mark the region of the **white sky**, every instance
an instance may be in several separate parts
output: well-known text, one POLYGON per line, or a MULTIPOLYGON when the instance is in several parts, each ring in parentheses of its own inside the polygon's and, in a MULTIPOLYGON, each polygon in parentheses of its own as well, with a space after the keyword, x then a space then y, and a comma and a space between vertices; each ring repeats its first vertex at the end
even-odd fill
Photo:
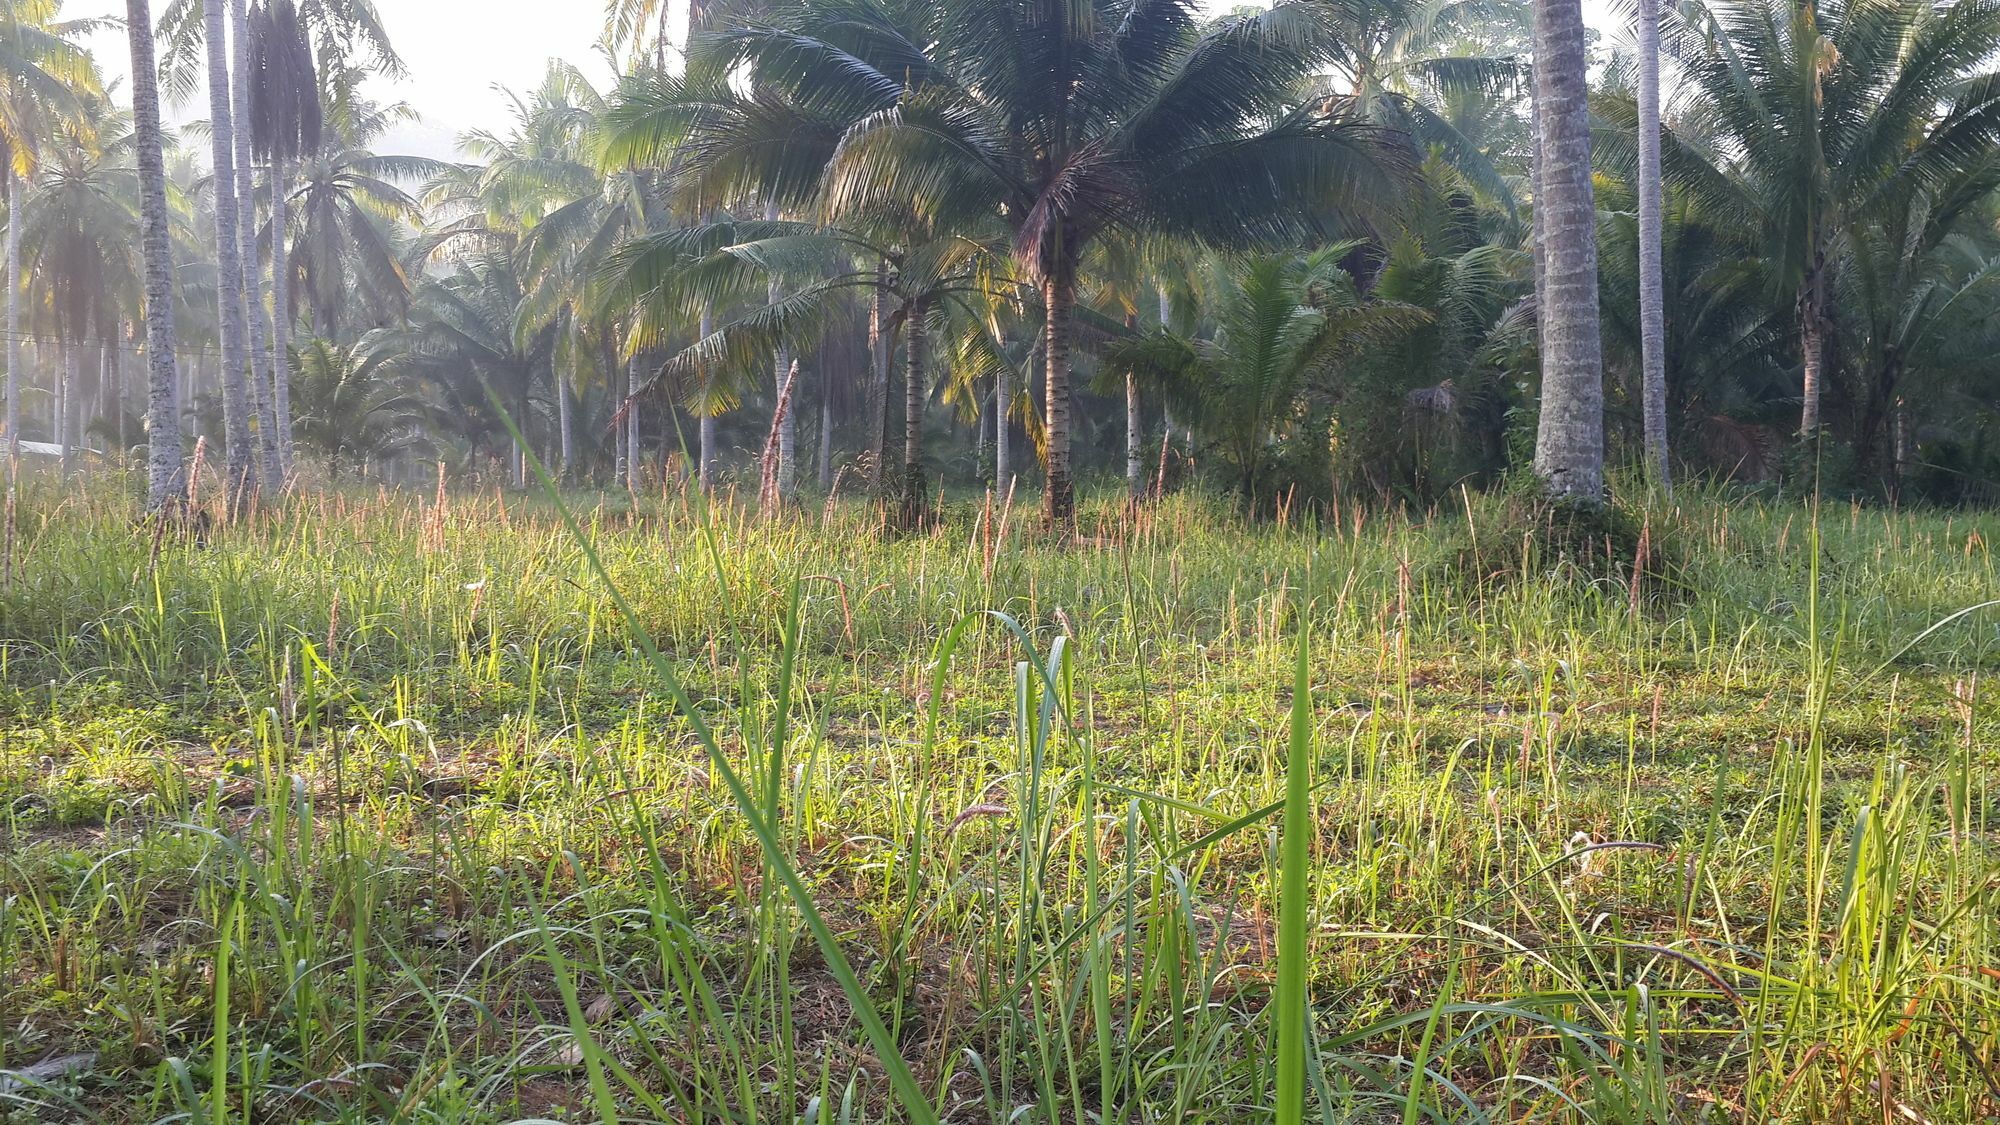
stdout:
MULTIPOLYGON (((411 76, 398 84, 379 80, 371 93, 382 101, 407 101, 425 117, 423 125, 394 132, 378 145, 379 151, 451 158, 456 136, 472 128, 504 129, 510 121, 510 102, 499 86, 523 92, 538 84, 550 59, 565 59, 582 67, 604 86, 613 74, 596 47, 605 16, 603 0, 376 0, 391 40, 407 64, 411 76)), ((125 75, 129 69, 129 50, 122 26, 94 33, 88 41, 108 77, 125 75)), ((67 0, 66 16, 124 16, 121 0, 67 0)), ((1613 40, 1625 38, 1613 30, 1612 0, 1583 0, 1587 20, 1613 40)), ((169 121, 181 122, 207 117, 205 94, 198 94, 191 104, 167 108, 169 121)), ((675 0, 676 22, 684 23, 685 0, 675 0)), ((1234 0, 1206 0, 1210 8, 1233 6, 1234 0)), ((164 9, 168 0, 153 0, 155 15, 164 9)))

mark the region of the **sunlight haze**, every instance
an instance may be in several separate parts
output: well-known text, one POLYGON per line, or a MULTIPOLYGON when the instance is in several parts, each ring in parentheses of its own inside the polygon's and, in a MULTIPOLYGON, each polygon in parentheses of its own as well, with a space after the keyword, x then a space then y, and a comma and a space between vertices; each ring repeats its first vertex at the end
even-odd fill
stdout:
MULTIPOLYGON (((408 76, 398 83, 376 78, 372 86, 378 99, 408 102, 424 117, 420 123, 398 127, 381 140, 380 150, 454 159, 457 138, 468 130, 503 128, 511 118, 511 103, 506 91, 526 91, 537 84, 551 59, 572 61, 602 85, 608 85, 614 73, 598 45, 604 18, 603 5, 587 1, 550 4, 540 0, 377 0, 389 35, 408 67, 408 76)), ((108 76, 123 77, 129 69, 123 27, 110 27, 89 39, 108 76)), ((1589 24, 1615 40, 1611 0, 1584 0, 1589 24)), ((169 120, 177 123, 206 118, 205 95, 200 95, 166 109, 169 120)), ((78 14, 122 18, 122 4, 114 10, 106 0, 88 0, 73 7, 78 14)), ((674 4, 676 24, 685 23, 685 0, 674 4)), ((1211 11, 1229 6, 1216 0, 1205 0, 1211 11)), ((156 19, 166 4, 155 0, 156 19)))

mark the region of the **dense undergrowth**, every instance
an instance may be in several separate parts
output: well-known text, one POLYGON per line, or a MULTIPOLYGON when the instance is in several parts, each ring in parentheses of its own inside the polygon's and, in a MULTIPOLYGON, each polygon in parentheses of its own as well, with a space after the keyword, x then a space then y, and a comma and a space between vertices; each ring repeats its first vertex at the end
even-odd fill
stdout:
POLYGON ((1088 509, 1081 543, 1043 542, 1029 514, 965 502, 920 536, 885 537, 858 507, 765 520, 732 504, 574 497, 590 543, 691 702, 681 707, 550 506, 514 494, 303 496, 195 540, 134 528, 125 494, 34 482, 23 492, 0 596, 0 1071, 0 1121, 667 1121, 1238 1122, 1273 1118, 1280 822, 1299 638, 1306 640, 1312 746, 1306 1120, 1978 1120, 2000 1111, 2000 939, 1991 923, 1996 715, 1983 682, 2000 654, 1992 517, 1683 500, 1635 515, 1677 553, 1671 589, 1603 567, 1522 567, 1500 503, 1474 497, 1425 521, 1373 512, 1251 526, 1198 499, 1088 509), (897 1057, 876 1050, 838 977, 849 966, 897 1057), (828 958, 783 878, 796 874, 843 956, 828 958), (922 1093, 918 1111, 890 1089, 899 1058, 922 1093))

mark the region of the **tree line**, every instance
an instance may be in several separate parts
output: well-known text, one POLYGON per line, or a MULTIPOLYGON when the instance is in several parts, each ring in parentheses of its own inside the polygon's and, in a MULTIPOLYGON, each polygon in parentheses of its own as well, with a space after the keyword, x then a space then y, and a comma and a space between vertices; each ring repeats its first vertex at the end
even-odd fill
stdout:
POLYGON ((1292 0, 1213 16, 1189 0, 696 1, 682 29, 656 0, 612 0, 605 22, 606 83, 567 63, 515 97, 508 125, 466 134, 451 162, 376 151, 410 107, 371 101, 363 87, 404 67, 368 0, 171 0, 127 0, 130 90, 107 85, 56 0, 16 0, 0 28, 0 156, 5 156, 9 463, 44 441, 68 472, 80 449, 147 464, 152 507, 185 495, 192 439, 206 443, 233 500, 362 473, 408 480, 440 460, 459 474, 528 483, 530 454, 574 485, 744 482, 775 506, 811 491, 870 490, 919 523, 945 487, 1038 487, 1049 523, 1073 522, 1078 479, 1121 476, 1134 502, 1196 476, 1260 506, 1358 497, 1420 505, 1518 475, 1592 504, 1621 465, 1660 488, 1689 476, 1945 503, 1986 501, 1993 492, 2000 161, 2000 8, 1985 1, 1641 0, 1627 30, 1595 37, 1575 1, 1292 0), (161 98, 207 108, 200 126, 167 132, 161 98))

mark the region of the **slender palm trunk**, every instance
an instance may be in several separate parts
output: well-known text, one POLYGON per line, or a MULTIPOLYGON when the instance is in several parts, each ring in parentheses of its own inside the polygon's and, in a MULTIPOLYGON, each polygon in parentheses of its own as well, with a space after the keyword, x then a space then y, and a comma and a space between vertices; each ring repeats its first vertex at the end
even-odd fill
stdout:
MULTIPOLYGON (((1126 472, 1129 502, 1134 505, 1141 503, 1146 496, 1145 469, 1142 451, 1143 426, 1139 385, 1136 374, 1128 372, 1125 381, 1126 415, 1126 472)), ((1127 330, 1137 330, 1138 318, 1135 312, 1126 315, 1127 330)))
POLYGON ((571 404, 571 391, 567 381, 558 377, 554 390, 557 403, 559 440, 558 478, 562 483, 569 483, 573 473, 573 426, 571 404))
POLYGON ((1072 530, 1075 522, 1074 497, 1070 455, 1071 365, 1075 287, 1073 274, 1063 273, 1045 279, 1042 286, 1046 308, 1045 389, 1045 421, 1047 436, 1047 458, 1044 512, 1046 525, 1058 535, 1072 530))
MULTIPOLYGON (((712 491, 715 483, 714 479, 718 455, 719 419, 705 406, 698 425, 698 484, 704 492, 712 491)), ((699 323, 700 338, 705 339, 713 333, 713 308, 704 304, 699 323)), ((703 379, 714 378, 713 372, 703 371, 703 379)))
POLYGON ((1544 226, 1547 302, 1543 312, 1542 399, 1534 468, 1554 495, 1593 505, 1602 501, 1604 444, 1602 367, 1598 301, 1594 199, 1591 181, 1589 110, 1587 104, 1585 34, 1579 0, 1535 0, 1536 100, 1540 105, 1543 196, 1537 209, 1544 226))
POLYGON ((928 301, 920 298, 910 308, 906 337, 904 465, 901 502, 903 526, 915 528, 925 520, 927 503, 927 486, 924 473, 922 432, 925 410, 925 389, 928 335, 927 328, 928 301))
POLYGON ((246 339, 239 235, 239 215, 234 162, 234 138, 224 0, 203 0, 205 21, 218 273, 218 302, 222 360, 222 390, 226 443, 226 480, 231 510, 256 488, 257 449, 253 435, 252 404, 246 379, 249 362, 246 339))
POLYGON ((1013 372, 1010 364, 1002 361, 995 373, 994 436, 994 487, 1004 497, 1012 488, 1011 439, 1010 412, 1013 395, 1011 380, 1013 372))
POLYGON ((238 237, 243 274, 242 283, 250 361, 250 399, 257 418, 256 438, 264 486, 273 496, 282 489, 284 473, 279 449, 272 388, 273 370, 270 318, 264 303, 261 258, 257 252, 254 172, 251 147, 250 86, 250 38, 246 0, 229 0, 233 72, 231 84, 234 168, 239 207, 238 237))
POLYGON ((1638 189, 1638 254, 1645 458, 1648 470, 1662 489, 1671 486, 1667 429, 1664 305, 1662 257, 1663 225, 1663 187, 1661 174, 1660 47, 1660 0, 1638 0, 1638 189))
POLYGON ((1547 249, 1545 229, 1545 190, 1542 110, 1537 92, 1531 88, 1529 101, 1531 111, 1530 187, 1533 201, 1531 240, 1536 316, 1537 356, 1546 355, 1548 345, 1546 333, 1548 300, 1547 287, 1547 249))
POLYGON ((274 151, 268 173, 271 202, 272 378, 272 397, 281 470, 289 475, 293 465, 294 445, 289 397, 291 322, 287 247, 289 179, 282 151, 274 151))
POLYGON ((629 489, 637 489, 640 466, 640 421, 637 397, 642 385, 639 358, 635 356, 628 360, 627 373, 627 386, 626 421, 623 442, 624 482, 629 489))
POLYGON ((65 480, 71 473, 73 465, 70 415, 74 410, 74 398, 77 380, 77 346, 66 338, 59 338, 56 345, 59 375, 54 401, 53 436, 59 450, 59 473, 65 480))
POLYGON ((712 491, 716 483, 715 476, 719 454, 719 418, 711 414, 704 414, 699 418, 698 431, 698 485, 705 492, 712 491))
MULTIPOLYGON (((797 425, 797 411, 785 408, 782 402, 777 408, 779 412, 775 420, 777 427, 777 447, 776 486, 780 501, 791 499, 796 491, 797 425)), ((778 347, 774 355, 774 386, 781 400, 793 366, 793 356, 788 348, 778 347)), ((771 288, 769 296, 772 301, 779 299, 775 283, 771 288)))
POLYGON ((20 258, 20 234, 24 186, 15 173, 10 152, 0 152, 7 160, 4 171, 8 203, 8 216, 5 249, 6 318, 6 409, 7 457, 10 475, 18 467, 20 435, 20 392, 22 361, 20 325, 21 267, 20 258))
POLYGON ((868 343, 871 360, 871 377, 868 398, 870 433, 870 455, 869 486, 879 494, 882 485, 887 450, 889 370, 892 345, 889 330, 890 303, 888 262, 878 261, 868 328, 868 343))
MULTIPOLYGON (((790 500, 796 491, 797 411, 785 409, 781 405, 774 420, 778 431, 776 486, 779 500, 790 500)), ((793 357, 788 347, 776 347, 773 359, 774 392, 782 400, 791 369, 793 357)), ((783 296, 778 280, 774 277, 767 286, 767 304, 776 304, 783 296)), ((766 221, 775 221, 781 216, 775 203, 767 201, 763 214, 766 221)))
POLYGON ((817 480, 822 492, 831 490, 833 474, 832 453, 834 432, 832 402, 832 373, 822 361, 820 383, 819 439, 817 450, 817 480))
POLYGON ((1812 234, 1813 248, 1797 303, 1800 326, 1802 369, 1802 406, 1799 436, 1805 441, 1816 437, 1821 425, 1821 404, 1826 325, 1825 308, 1825 261, 1816 230, 1812 234))

